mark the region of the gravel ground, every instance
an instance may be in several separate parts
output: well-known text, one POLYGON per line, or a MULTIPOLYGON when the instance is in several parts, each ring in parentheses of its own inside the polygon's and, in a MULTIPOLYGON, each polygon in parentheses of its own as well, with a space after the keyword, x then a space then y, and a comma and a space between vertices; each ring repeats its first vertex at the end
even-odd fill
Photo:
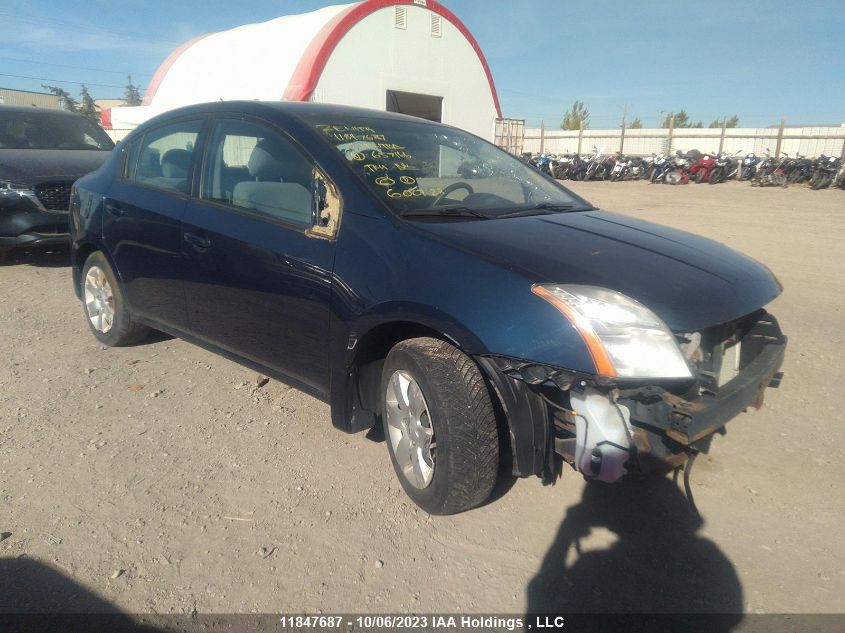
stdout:
POLYGON ((538 479, 503 481, 492 501, 480 509, 450 517, 432 517, 416 509, 400 490, 382 443, 332 429, 327 406, 275 380, 260 386, 253 372, 182 341, 160 336, 133 348, 105 349, 89 334, 71 289, 67 253, 17 253, 0 267, 0 504, 0 611, 77 611, 108 609, 157 613, 433 611, 523 612, 527 609, 779 612, 845 612, 845 536, 842 531, 845 428, 840 402, 845 311, 845 191, 754 189, 742 184, 672 187, 633 183, 576 183, 575 189, 600 206, 713 237, 768 264, 787 288, 771 308, 790 338, 782 388, 768 391, 766 407, 734 421, 692 472, 693 491, 704 521, 695 519, 671 478, 612 487, 589 485, 569 470, 555 486, 543 487, 538 479))

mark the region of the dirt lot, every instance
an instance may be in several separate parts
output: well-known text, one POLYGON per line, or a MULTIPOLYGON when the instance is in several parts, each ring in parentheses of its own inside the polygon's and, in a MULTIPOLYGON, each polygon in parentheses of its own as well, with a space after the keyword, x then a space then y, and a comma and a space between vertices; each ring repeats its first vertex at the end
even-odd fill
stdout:
POLYGON ((384 446, 361 435, 344 435, 330 427, 328 406, 276 381, 256 388, 254 372, 181 341, 160 337, 135 348, 103 349, 88 332, 71 289, 67 254, 23 253, 0 266, 0 533, 0 610, 89 610, 112 604, 125 611, 165 613, 347 611, 523 612, 527 609, 800 612, 845 612, 845 505, 843 501, 845 426, 841 403, 845 330, 845 191, 758 190, 736 183, 671 188, 640 183, 579 183, 575 189, 600 206, 710 236, 767 263, 787 288, 771 308, 791 339, 782 389, 769 391, 765 409, 739 417, 696 464, 691 478, 703 525, 689 513, 679 489, 668 479, 614 487, 587 485, 571 470, 552 488, 535 479, 519 480, 483 508, 453 517, 431 517, 413 507, 396 482, 384 446))

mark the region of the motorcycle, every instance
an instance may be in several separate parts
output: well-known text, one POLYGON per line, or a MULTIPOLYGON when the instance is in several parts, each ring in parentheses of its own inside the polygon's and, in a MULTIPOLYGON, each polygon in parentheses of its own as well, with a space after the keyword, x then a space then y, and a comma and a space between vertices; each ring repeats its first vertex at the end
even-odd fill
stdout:
POLYGON ((739 162, 735 156, 741 154, 741 149, 732 155, 722 153, 715 159, 715 163, 708 179, 708 184, 717 184, 735 178, 739 167, 739 162))
POLYGON ((586 173, 590 160, 589 156, 585 156, 575 155, 567 171, 566 177, 571 180, 582 181, 585 179, 586 173))
POLYGON ((653 183, 662 182, 666 172, 672 165, 672 157, 662 154, 658 154, 654 158, 649 179, 653 183))
POLYGON ((833 157, 827 157, 827 159, 817 168, 815 182, 811 185, 811 189, 818 190, 829 187, 836 177, 841 167, 841 158, 833 157))
POLYGON ((766 158, 755 165, 756 169, 754 175, 750 181, 751 186, 757 186, 762 187, 771 186, 788 187, 786 175, 783 168, 784 160, 779 161, 775 158, 770 156, 767 149, 766 158))
POLYGON ((760 162, 760 158, 753 153, 749 153, 745 157, 742 162, 740 178, 742 180, 751 180, 755 175, 757 166, 760 162))
POLYGON ((789 184, 797 184, 807 182, 812 176, 815 161, 797 153, 793 160, 786 170, 787 174, 787 180, 789 184))
POLYGON ((711 154, 704 154, 689 166, 689 170, 690 178, 692 179, 698 184, 709 181, 711 173, 715 165, 715 157, 711 154))
POLYGON ((690 179, 689 170, 691 164, 698 161, 701 157, 701 153, 696 150, 691 150, 686 153, 678 150, 668 169, 664 173, 663 180, 666 184, 675 185, 679 185, 688 184, 690 179))

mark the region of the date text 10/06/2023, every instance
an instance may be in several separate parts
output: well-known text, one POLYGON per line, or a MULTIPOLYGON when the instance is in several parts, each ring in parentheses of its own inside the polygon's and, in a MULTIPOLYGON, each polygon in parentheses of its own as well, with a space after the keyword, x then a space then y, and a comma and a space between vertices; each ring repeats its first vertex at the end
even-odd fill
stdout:
POLYGON ((550 617, 532 618, 527 622, 520 617, 469 615, 357 615, 339 616, 323 615, 319 616, 299 615, 290 615, 280 616, 280 623, 284 627, 300 629, 328 630, 337 629, 399 630, 414 629, 471 630, 475 631, 489 629, 513 631, 526 629, 558 629, 564 626, 564 617, 550 617))

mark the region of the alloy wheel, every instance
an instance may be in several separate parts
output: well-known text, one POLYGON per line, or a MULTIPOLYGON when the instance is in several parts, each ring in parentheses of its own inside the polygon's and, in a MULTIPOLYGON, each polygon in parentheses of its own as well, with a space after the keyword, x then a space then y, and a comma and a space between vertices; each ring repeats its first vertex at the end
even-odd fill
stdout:
POLYGON ((99 266, 91 266, 86 274, 84 292, 86 311, 91 324, 97 331, 105 334, 110 331, 114 323, 115 303, 113 291, 104 271, 99 266))
POLYGON ((388 437, 395 458, 403 475, 414 488, 423 489, 429 486, 433 478, 435 466, 436 442, 428 407, 418 383, 407 371, 397 370, 392 375, 387 385, 385 396, 388 437))

